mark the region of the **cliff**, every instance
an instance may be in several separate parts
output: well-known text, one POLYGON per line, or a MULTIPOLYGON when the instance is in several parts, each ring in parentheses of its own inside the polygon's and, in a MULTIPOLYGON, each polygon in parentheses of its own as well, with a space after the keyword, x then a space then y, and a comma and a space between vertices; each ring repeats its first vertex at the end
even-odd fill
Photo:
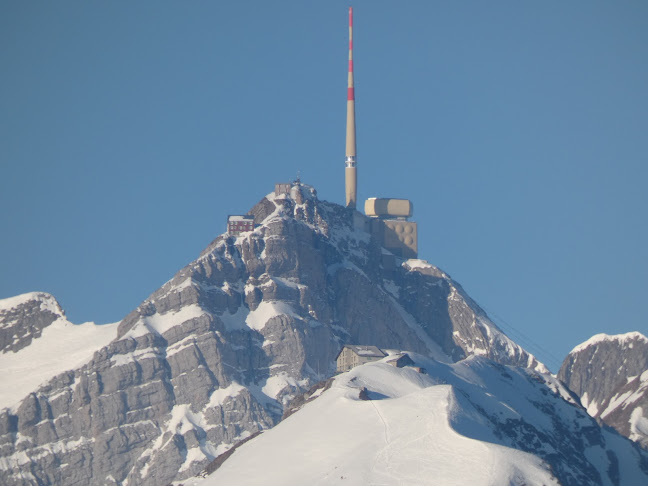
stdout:
POLYGON ((637 332, 612 336, 601 334, 594 336, 571 351, 564 361, 558 375, 581 399, 583 405, 593 417, 614 428, 623 435, 639 443, 644 447, 648 447, 648 338, 637 332))

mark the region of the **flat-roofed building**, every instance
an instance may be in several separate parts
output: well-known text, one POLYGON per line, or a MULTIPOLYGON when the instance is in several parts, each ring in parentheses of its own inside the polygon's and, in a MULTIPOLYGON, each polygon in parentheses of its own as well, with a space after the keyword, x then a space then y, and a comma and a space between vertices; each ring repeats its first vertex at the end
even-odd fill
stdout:
POLYGON ((246 232, 250 232, 254 230, 254 215, 229 215, 227 223, 227 230, 230 235, 237 236, 241 234, 246 232))
POLYGON ((382 198, 368 198, 365 203, 365 212, 369 219, 369 230, 374 238, 376 238, 382 247, 388 250, 396 256, 405 259, 418 258, 418 232, 417 223, 406 219, 413 215, 413 204, 408 199, 382 198))

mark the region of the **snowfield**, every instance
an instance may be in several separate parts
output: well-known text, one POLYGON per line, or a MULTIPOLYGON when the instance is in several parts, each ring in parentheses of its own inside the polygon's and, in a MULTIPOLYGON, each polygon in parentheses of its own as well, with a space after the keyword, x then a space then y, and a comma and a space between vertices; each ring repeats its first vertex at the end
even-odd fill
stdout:
POLYGON ((59 318, 43 330, 42 335, 32 341, 30 345, 15 353, 10 351, 0 355, 0 409, 15 406, 22 399, 41 385, 60 373, 80 367, 92 358, 93 354, 114 339, 117 334, 118 323, 99 325, 90 322, 78 325, 71 323, 64 318, 59 318))
POLYGON ((203 481, 184 482, 191 485, 212 486, 225 484, 270 486, 343 484, 354 485, 390 485, 442 484, 450 486, 510 484, 515 477, 524 477, 528 485, 558 484, 540 460, 532 455, 465 437, 451 428, 452 417, 461 412, 450 385, 435 385, 434 379, 410 369, 398 369, 382 363, 373 363, 355 369, 337 378, 332 388, 299 412, 236 451, 213 475, 203 481), (362 387, 368 388, 372 400, 361 400, 358 395, 362 387))
MULTIPOLYGON (((486 419, 486 415, 495 416, 504 423, 522 419, 551 434, 551 419, 533 405, 551 389, 547 403, 556 402, 567 411, 564 419, 584 426, 591 421, 558 381, 547 375, 535 394, 523 388, 536 389, 524 370, 501 366, 481 358, 471 358, 457 364, 444 364, 416 357, 417 365, 424 361, 429 374, 421 374, 412 368, 395 368, 381 361, 364 365, 336 377, 330 389, 272 429, 243 445, 217 470, 205 479, 196 478, 182 483, 195 486, 219 486, 224 484, 277 486, 346 484, 351 485, 458 485, 561 485, 548 464, 537 455, 506 446, 496 427, 486 419)), ((643 484, 647 477, 630 457, 621 458, 621 484, 643 484)), ((604 448, 592 446, 587 452, 592 465, 603 478, 610 466, 604 448)), ((628 442, 620 445, 632 450, 628 442)))

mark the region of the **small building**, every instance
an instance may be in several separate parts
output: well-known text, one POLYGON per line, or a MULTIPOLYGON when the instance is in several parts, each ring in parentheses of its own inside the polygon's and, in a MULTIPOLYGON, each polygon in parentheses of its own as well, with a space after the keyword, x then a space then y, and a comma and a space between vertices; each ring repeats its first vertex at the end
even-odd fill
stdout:
POLYGON ((290 194, 291 189, 293 185, 292 183, 276 183, 275 186, 275 196, 278 196, 282 194, 290 194))
POLYGON ((353 345, 345 345, 336 358, 337 366, 337 372, 345 372, 355 367, 371 361, 377 361, 388 355, 375 346, 353 345))
POLYGON ((402 368, 406 366, 410 366, 414 365, 414 361, 410 358, 408 354, 404 353, 401 353, 390 356, 386 363, 398 368, 402 368))
POLYGON ((254 215, 229 215, 227 223, 227 230, 229 234, 234 236, 238 236, 243 233, 253 231, 254 229, 254 215))

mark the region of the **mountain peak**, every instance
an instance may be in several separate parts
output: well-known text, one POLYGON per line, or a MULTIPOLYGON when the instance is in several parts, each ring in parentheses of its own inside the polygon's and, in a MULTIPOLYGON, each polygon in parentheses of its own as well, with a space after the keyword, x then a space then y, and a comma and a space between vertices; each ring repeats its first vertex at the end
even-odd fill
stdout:
POLYGON ((475 355, 501 363, 546 371, 545 367, 497 328, 483 311, 449 275, 422 259, 403 259, 386 249, 367 228, 365 215, 318 198, 312 186, 294 183, 262 198, 249 212, 255 224, 251 231, 235 231, 217 236, 197 258, 185 266, 119 323, 117 336, 82 365, 57 376, 26 398, 17 408, 0 414, 0 434, 8 434, 7 454, 16 468, 2 472, 10 475, 21 469, 21 458, 32 457, 34 475, 44 482, 168 484, 199 472, 212 459, 244 439, 279 422, 289 401, 335 372, 335 358, 344 344, 372 345, 384 349, 402 349, 450 363, 475 355), (94 455, 93 450, 102 450, 101 459, 86 467, 51 470, 50 461, 68 462, 70 454, 94 455), (26 450, 14 442, 16 437, 32 437, 34 446, 26 450), (73 450, 59 452, 53 441, 74 444, 73 450), (46 427, 55 422, 55 434, 46 427), (75 420, 57 420, 65 415, 75 420))
POLYGON ((43 292, 31 292, 0 300, 0 352, 17 351, 29 345, 33 339, 39 338, 43 330, 58 319, 64 319, 65 314, 56 299, 50 294, 43 292))
POLYGON ((564 361, 558 375, 581 399, 582 404, 592 416, 615 428, 618 432, 648 447, 648 339, 638 331, 617 335, 598 334, 574 348, 564 361))
POLYGON ((584 342, 576 346, 570 353, 571 354, 578 353, 586 349, 586 348, 607 342, 613 342, 619 345, 628 345, 635 341, 640 341, 648 344, 648 338, 639 332, 633 331, 628 333, 613 335, 609 335, 604 333, 596 334, 584 342))
POLYGON ((59 303, 51 294, 44 292, 30 292, 4 299, 0 299, 0 313, 7 313, 20 307, 32 303, 37 303, 41 311, 47 311, 60 316, 64 316, 65 314, 59 303))

